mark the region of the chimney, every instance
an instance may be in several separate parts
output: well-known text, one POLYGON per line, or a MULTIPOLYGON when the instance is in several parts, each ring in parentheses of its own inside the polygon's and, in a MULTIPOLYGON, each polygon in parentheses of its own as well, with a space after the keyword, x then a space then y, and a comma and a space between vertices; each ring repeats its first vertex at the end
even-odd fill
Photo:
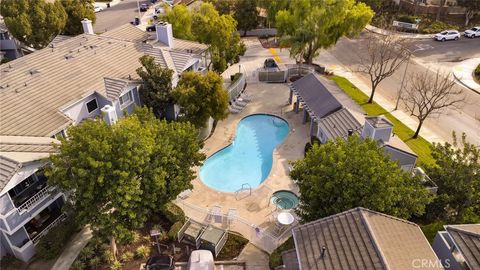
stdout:
POLYGON ((156 31, 157 41, 166 44, 169 48, 173 48, 173 36, 172 25, 166 22, 160 22, 156 24, 156 31))
POLYGON ((114 107, 109 105, 105 105, 101 110, 101 111, 103 114, 105 122, 109 125, 113 125, 118 119, 116 112, 114 107))
POLYGON ((94 33, 92 23, 92 21, 86 18, 84 18, 81 22, 83 27, 84 33, 87 34, 91 34, 93 35, 94 33))

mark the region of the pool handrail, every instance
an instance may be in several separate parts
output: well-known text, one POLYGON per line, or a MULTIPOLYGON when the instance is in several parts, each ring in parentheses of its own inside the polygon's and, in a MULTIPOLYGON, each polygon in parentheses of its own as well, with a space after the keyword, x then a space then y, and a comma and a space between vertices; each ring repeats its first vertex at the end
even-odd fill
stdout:
POLYGON ((235 197, 238 201, 237 197, 238 193, 243 192, 241 191, 248 190, 249 192, 249 196, 251 195, 252 191, 251 185, 248 183, 244 183, 240 186, 242 187, 236 191, 235 192, 235 197))

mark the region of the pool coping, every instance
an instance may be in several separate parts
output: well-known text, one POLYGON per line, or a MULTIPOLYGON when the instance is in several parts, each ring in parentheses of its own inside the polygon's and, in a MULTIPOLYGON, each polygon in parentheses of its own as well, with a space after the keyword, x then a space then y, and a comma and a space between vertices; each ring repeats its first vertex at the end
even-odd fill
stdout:
MULTIPOLYGON (((283 141, 283 142, 277 145, 272 152, 272 166, 268 175, 261 183, 261 184, 255 187, 256 188, 251 188, 251 193, 259 189, 266 184, 266 183, 270 178, 273 169, 273 165, 274 153, 277 152, 277 148, 281 145, 285 143, 292 130, 290 128, 291 126, 288 120, 283 117, 276 114, 264 112, 259 112, 257 113, 253 113, 245 116, 240 119, 235 124, 235 134, 232 138, 230 142, 226 145, 215 151, 205 159, 206 160, 220 151, 230 146, 235 140, 237 133, 238 124, 244 119, 251 116, 258 115, 265 115, 274 116, 279 118, 283 120, 287 123, 289 130, 288 134, 283 141)), ((204 183, 200 176, 200 169, 203 165, 197 166, 196 170, 198 182, 205 187, 215 192, 229 194, 234 195, 242 189, 239 189, 233 192, 223 191, 217 190, 209 186, 204 183)), ((278 191, 276 190, 272 190, 272 194, 278 191)))

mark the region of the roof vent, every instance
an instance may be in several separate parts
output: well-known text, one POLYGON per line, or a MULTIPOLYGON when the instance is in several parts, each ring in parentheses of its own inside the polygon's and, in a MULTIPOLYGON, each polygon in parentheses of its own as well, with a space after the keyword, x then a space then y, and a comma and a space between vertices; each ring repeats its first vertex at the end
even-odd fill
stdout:
POLYGON ((322 258, 326 257, 325 256, 326 251, 326 247, 324 246, 322 246, 321 257, 322 258))
POLYGON ((33 69, 29 70, 30 75, 34 75, 35 74, 40 73, 40 71, 36 69, 33 69))
POLYGON ((354 131, 353 129, 348 129, 348 136, 352 136, 354 131))
POLYGON ((64 56, 66 60, 68 60, 72 58, 74 58, 74 56, 72 55, 66 55, 64 56))
POLYGON ((54 48, 55 46, 52 42, 50 45, 50 48, 54 48))

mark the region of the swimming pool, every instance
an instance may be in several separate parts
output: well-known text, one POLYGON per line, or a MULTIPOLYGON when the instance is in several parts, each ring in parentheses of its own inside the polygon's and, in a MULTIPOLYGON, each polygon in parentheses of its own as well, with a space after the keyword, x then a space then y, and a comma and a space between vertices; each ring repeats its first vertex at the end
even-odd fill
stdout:
POLYGON ((241 120, 237 127, 235 139, 233 143, 212 155, 206 160, 200 170, 200 179, 208 186, 219 191, 230 192, 234 192, 240 189, 243 184, 247 184, 252 188, 259 186, 268 176, 272 167, 272 154, 277 145, 283 142, 289 133, 289 127, 287 122, 282 118, 271 115, 263 114, 256 114, 245 117, 241 120))

